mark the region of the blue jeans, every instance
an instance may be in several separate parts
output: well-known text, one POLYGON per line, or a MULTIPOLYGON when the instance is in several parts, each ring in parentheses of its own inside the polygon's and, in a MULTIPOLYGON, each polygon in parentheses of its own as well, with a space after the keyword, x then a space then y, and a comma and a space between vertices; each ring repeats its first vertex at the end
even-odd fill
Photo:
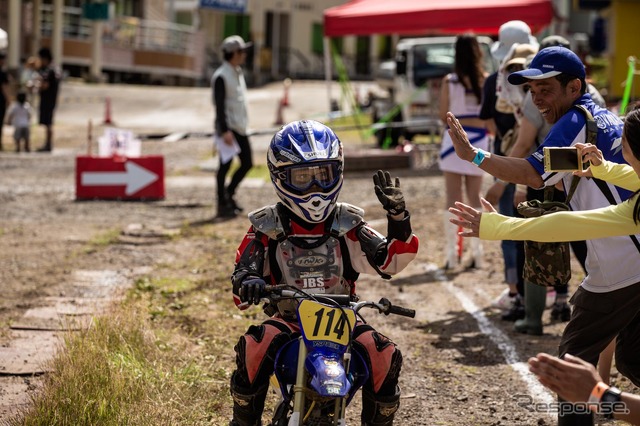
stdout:
MULTIPOLYGON (((501 243, 501 247, 503 255, 505 281, 509 284, 516 284, 518 281, 517 254, 517 242, 510 240, 503 240, 501 243)), ((508 184, 505 189, 503 194, 499 200, 498 207, 499 213, 514 218, 516 210, 513 204, 514 200, 515 188, 515 184, 508 184)))

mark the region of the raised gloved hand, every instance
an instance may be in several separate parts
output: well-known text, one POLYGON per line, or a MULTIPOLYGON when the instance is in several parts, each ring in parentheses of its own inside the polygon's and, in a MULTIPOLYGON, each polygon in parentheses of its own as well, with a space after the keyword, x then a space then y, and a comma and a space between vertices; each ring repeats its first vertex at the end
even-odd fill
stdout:
POLYGON ((266 283, 262 278, 250 277, 242 282, 240 289, 240 300, 247 303, 256 305, 260 303, 261 298, 265 295, 265 289, 266 283))
POLYGON ((405 210, 405 202, 403 194, 400 188, 400 182, 399 178, 395 177, 395 183, 393 182, 389 172, 378 170, 373 176, 374 186, 375 192, 384 209, 391 215, 397 215, 402 214, 405 210))

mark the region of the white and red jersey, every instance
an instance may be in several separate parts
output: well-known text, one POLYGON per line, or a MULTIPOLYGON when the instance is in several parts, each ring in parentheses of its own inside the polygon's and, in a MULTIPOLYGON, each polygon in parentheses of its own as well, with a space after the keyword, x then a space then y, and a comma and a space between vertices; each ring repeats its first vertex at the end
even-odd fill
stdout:
POLYGON ((310 293, 354 294, 356 280, 361 273, 381 276, 387 278, 401 271, 416 257, 419 245, 418 238, 412 233, 409 214, 405 212, 405 219, 398 221, 388 218, 388 230, 386 238, 363 221, 361 208, 338 202, 335 212, 326 222, 315 224, 302 222, 293 215, 289 215, 283 206, 270 206, 249 214, 252 224, 237 251, 235 269, 232 277, 234 300, 237 306, 243 309, 249 305, 242 305, 239 296, 239 289, 243 280, 248 277, 261 277, 269 284, 289 284, 310 293))

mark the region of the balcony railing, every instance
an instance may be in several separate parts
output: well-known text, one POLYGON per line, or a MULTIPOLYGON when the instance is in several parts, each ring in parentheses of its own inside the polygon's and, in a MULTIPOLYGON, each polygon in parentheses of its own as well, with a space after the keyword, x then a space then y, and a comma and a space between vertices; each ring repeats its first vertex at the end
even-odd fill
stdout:
MULTIPOLYGON (((153 21, 132 17, 124 16, 105 21, 103 28, 103 44, 109 44, 131 49, 180 53, 189 55, 194 54, 196 31, 194 27, 162 21, 153 21)), ((84 40, 91 38, 92 28, 92 21, 82 18, 82 9, 74 7, 65 7, 63 14, 63 37, 84 40)), ((53 29, 53 21, 52 6, 42 4, 42 18, 41 27, 43 36, 50 37, 53 29)))

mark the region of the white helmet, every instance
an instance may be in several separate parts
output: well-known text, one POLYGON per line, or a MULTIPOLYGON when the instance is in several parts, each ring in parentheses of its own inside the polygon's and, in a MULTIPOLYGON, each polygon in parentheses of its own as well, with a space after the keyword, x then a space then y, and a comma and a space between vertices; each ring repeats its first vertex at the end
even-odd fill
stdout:
POLYGON ((272 138, 267 155, 267 162, 271 178, 277 194, 287 208, 305 221, 315 223, 324 222, 334 209, 343 181, 343 155, 341 142, 332 130, 323 124, 310 120, 303 120, 290 123, 282 127, 272 138))

